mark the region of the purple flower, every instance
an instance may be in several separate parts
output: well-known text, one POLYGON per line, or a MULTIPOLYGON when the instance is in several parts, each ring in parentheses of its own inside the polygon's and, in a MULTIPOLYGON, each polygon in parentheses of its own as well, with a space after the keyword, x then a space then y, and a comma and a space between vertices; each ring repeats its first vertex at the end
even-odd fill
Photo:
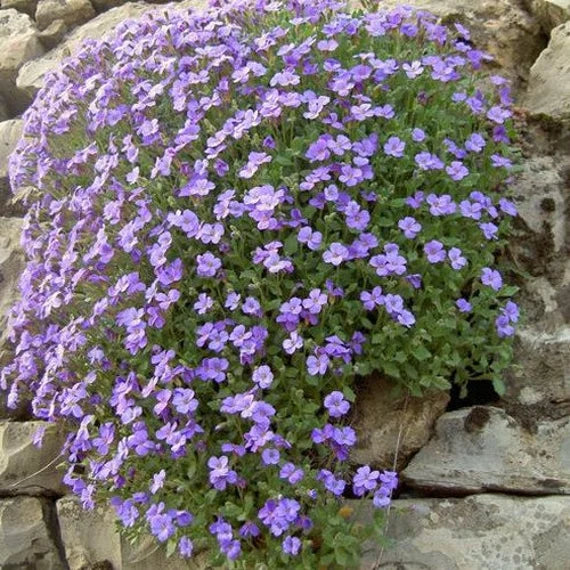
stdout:
POLYGON ((415 155, 415 161, 418 166, 421 170, 440 170, 444 168, 444 164, 436 155, 432 155, 431 153, 425 151, 415 155))
POLYGON ((362 291, 360 295, 360 299, 366 309, 370 311, 372 310, 377 306, 381 306, 384 302, 384 296, 382 293, 382 289, 380 286, 376 286, 371 292, 362 291))
POLYGON ((322 293, 321 289, 314 289, 310 291, 308 298, 304 299, 302 303, 304 308, 313 314, 318 314, 327 303, 328 298, 326 294, 322 293))
POLYGON ((502 278, 500 273, 496 270, 487 267, 482 269, 481 276, 481 282, 485 285, 490 287, 496 291, 500 290, 502 286, 502 278))
POLYGON ((307 358, 307 369, 308 373, 312 376, 323 375, 327 372, 330 361, 329 357, 325 353, 317 356, 311 355, 307 358))
POLYGON ((451 267, 456 270, 463 268, 467 263, 466 257, 463 257, 462 252, 459 248, 453 247, 448 252, 448 257, 450 261, 451 267))
POLYGON ((442 243, 436 240, 432 240, 424 245, 424 251, 426 255, 429 262, 433 264, 434 263, 438 263, 444 261, 446 257, 446 253, 442 243))
POLYGON ((273 448, 266 448, 262 453, 262 461, 264 465, 278 465, 280 458, 280 454, 278 450, 273 448))
POLYGON ((398 222, 398 227, 404 232, 404 236, 409 239, 414 239, 421 230, 422 228, 421 224, 418 223, 415 218, 409 216, 402 219, 398 222))
POLYGON ((252 376, 253 382, 263 389, 269 388, 273 382, 274 376, 269 366, 265 365, 262 365, 254 369, 252 376))
POLYGON ((355 495, 360 497, 366 493, 373 490, 377 487, 380 474, 378 470, 372 471, 369 466, 364 466, 359 468, 353 478, 353 490, 355 495))
POLYGON ((193 543, 188 537, 184 536, 179 539, 178 548, 179 552, 182 557, 187 558, 191 557, 193 552, 193 543))
POLYGON ((398 158, 403 157, 406 143, 397 137, 395 136, 391 136, 384 145, 384 150, 385 154, 398 158))
POLYGON ((330 416, 336 418, 341 417, 349 412, 350 406, 349 402, 344 399, 344 395, 339 391, 333 391, 325 397, 324 402, 324 406, 328 411, 330 416))
POLYGON ((472 305, 466 299, 462 298, 461 298, 456 301, 456 305, 458 308, 460 312, 466 313, 471 311, 472 309, 472 305))
POLYGON ((469 136, 465 143, 465 147, 469 152, 479 153, 485 148, 486 144, 484 137, 478 133, 474 133, 469 136))
POLYGON ((453 181, 459 181, 463 179, 469 175, 469 170, 465 167, 463 163, 459 161, 453 161, 450 165, 446 167, 446 171, 453 181))
POLYGON ((421 142, 426 139, 426 135, 425 133, 422 129, 418 128, 414 128, 412 131, 412 140, 416 142, 421 142))
POLYGON ((213 277, 217 272, 220 268, 222 264, 219 258, 216 257, 209 252, 197 256, 197 274, 201 277, 213 277))
POLYGON ((282 543, 282 549, 284 553, 293 556, 295 556, 299 554, 301 547, 301 540, 297 537, 290 536, 286 536, 282 543))
POLYGON ((313 231, 309 226, 305 226, 300 229, 298 233, 298 241, 301 243, 305 243, 312 251, 319 249, 322 241, 322 234, 317 231, 313 231))
POLYGON ((329 247, 323 254, 323 260, 327 263, 329 263, 335 266, 339 266, 342 262, 348 258, 349 253, 347 248, 340 243, 334 241, 329 247))

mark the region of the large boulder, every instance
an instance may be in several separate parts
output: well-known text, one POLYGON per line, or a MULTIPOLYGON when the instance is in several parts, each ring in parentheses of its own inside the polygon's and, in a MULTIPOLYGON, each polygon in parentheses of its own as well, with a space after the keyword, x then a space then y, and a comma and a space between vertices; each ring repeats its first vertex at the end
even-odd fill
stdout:
POLYGON ((43 30, 56 20, 63 20, 70 28, 75 27, 88 21, 96 15, 95 11, 89 0, 39 0, 35 16, 38 27, 43 30))
POLYGON ((52 515, 49 504, 44 500, 30 497, 0 498, 0 568, 7 570, 64 570, 65 566, 60 557, 54 534, 52 515))
POLYGON ((63 472, 56 467, 63 461, 60 457, 61 449, 64 439, 61 433, 55 425, 39 421, 23 422, 14 422, 2 420, 0 424, 0 495, 14 494, 45 495, 63 495, 67 489, 61 481, 63 472), (39 429, 45 429, 45 433, 41 448, 33 445, 33 438, 39 429))
POLYGON ((63 59, 78 51, 83 41, 90 39, 99 39, 111 32, 119 24, 125 20, 138 17, 147 11, 153 9, 152 5, 141 3, 134 3, 130 2, 101 14, 84 25, 72 31, 62 44, 42 57, 30 62, 22 67, 18 75, 17 82, 18 88, 27 93, 29 97, 33 97, 43 84, 43 79, 46 74, 58 69, 63 59))
POLYGON ((427 443, 432 433, 436 420, 445 410, 450 398, 448 392, 438 391, 426 394, 421 398, 402 395, 393 396, 393 384, 384 379, 376 377, 369 377, 360 384, 356 402, 354 426, 357 432, 358 442, 351 455, 351 460, 360 464, 370 464, 381 469, 392 469, 396 458, 396 467, 398 471, 406 465, 411 456, 427 443))
POLYGON ((372 542, 366 544, 361 570, 567 570, 570 557, 570 497, 553 496, 538 498, 530 498, 488 494, 472 496, 464 499, 427 499, 397 500, 393 502, 387 531, 390 544, 383 549, 372 542))
POLYGON ((570 21, 555 28, 552 32, 548 46, 540 55, 531 69, 528 90, 524 98, 523 102, 531 114, 538 115, 545 115, 555 120, 570 120, 570 21))
POLYGON ((23 12, 27 14, 32 17, 34 15, 38 0, 0 0, 0 9, 14 9, 20 12, 23 12))
POLYGON ((455 495, 494 491, 536 495, 557 494, 570 494, 570 417, 557 420, 540 420, 534 423, 534 433, 528 431, 502 409, 492 407, 476 406, 444 414, 437 422, 435 435, 425 447, 421 449, 401 475, 408 485, 442 495, 448 493, 455 495))
POLYGON ((15 116, 24 110, 30 103, 30 96, 16 87, 16 81, 19 70, 27 62, 42 55, 44 50, 38 37, 38 31, 30 17, 13 9, 0 11, 0 53, 0 95, 8 105, 12 116, 15 116))

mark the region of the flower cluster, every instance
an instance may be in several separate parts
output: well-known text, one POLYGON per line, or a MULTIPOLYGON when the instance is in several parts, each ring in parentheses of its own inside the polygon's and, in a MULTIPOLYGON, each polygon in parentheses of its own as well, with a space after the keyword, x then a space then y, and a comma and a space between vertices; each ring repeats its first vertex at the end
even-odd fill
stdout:
POLYGON ((64 420, 70 431, 63 450, 69 462, 64 480, 90 509, 99 497, 108 496, 128 534, 146 530, 184 558, 204 549, 251 569, 258 560, 275 569, 298 557, 307 568, 352 564, 358 551, 360 526, 338 514, 341 497, 370 498, 380 517, 398 483, 395 473, 349 462, 357 437, 349 422, 356 378, 376 370, 415 393, 486 375, 499 386, 519 312, 494 262, 516 208, 504 193, 511 168, 509 87, 498 75, 485 82, 477 71, 488 56, 472 46, 464 27, 444 28, 432 15, 407 8, 351 16, 335 0, 235 0, 202 12, 161 10, 121 25, 113 38, 89 43, 50 78, 25 116, 25 134, 10 162, 11 186, 37 188, 25 222, 23 241, 28 261, 20 285, 22 297, 10 313, 14 359, 1 370, 0 383, 12 406, 30 396, 35 417, 49 421, 64 420))

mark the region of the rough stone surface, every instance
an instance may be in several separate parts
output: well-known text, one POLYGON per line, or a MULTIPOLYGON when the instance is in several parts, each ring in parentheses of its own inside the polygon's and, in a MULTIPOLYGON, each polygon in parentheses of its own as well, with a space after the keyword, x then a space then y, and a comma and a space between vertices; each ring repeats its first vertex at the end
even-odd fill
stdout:
POLYGON ((538 18, 545 32, 548 33, 554 28, 570 20, 570 0, 527 0, 530 9, 538 18))
POLYGON ((0 123, 0 213, 7 212, 7 203, 11 200, 12 196, 9 184, 8 175, 8 159, 16 144, 21 136, 23 128, 23 121, 19 119, 5 121, 0 123))
POLYGON ((517 366, 513 367, 507 374, 507 392, 505 397, 510 400, 515 400, 524 405, 534 405, 539 403, 562 404, 570 401, 570 326, 564 326, 552 333, 539 331, 531 327, 522 328, 517 331, 515 342, 515 361, 517 366))
POLYGON ((52 523, 48 504, 40 499, 30 497, 0 498, 0 568, 7 570, 65 570, 50 527, 52 523))
POLYGON ((445 23, 458 22, 468 26, 472 33, 472 38, 477 46, 487 51, 496 58, 496 63, 503 68, 502 70, 517 79, 526 80, 528 76, 528 70, 545 45, 547 39, 537 19, 521 6, 521 2, 513 0, 409 0, 382 0, 381 5, 389 8, 402 4, 409 5, 428 10, 441 17, 445 23))
POLYGON ((39 32, 38 36, 42 44, 48 51, 60 44, 68 30, 68 27, 64 20, 58 19, 52 22, 43 30, 39 32))
POLYGON ((25 13, 33 17, 37 4, 37 0, 0 0, 0 8, 5 9, 14 9, 20 12, 25 13))
POLYGON ((384 379, 373 377, 365 380, 359 388, 356 406, 356 420, 354 426, 358 435, 358 444, 351 456, 352 461, 362 464, 371 464, 379 468, 389 469, 393 467, 395 451, 398 447, 397 470, 404 468, 410 457, 426 444, 430 437, 436 420, 444 412, 449 400, 448 392, 437 392, 426 394, 424 398, 417 398, 401 396, 395 398, 390 394, 394 386, 384 379))
POLYGON ((122 568, 120 537, 115 528, 115 517, 111 509, 98 506, 92 511, 85 511, 74 497, 64 497, 56 502, 60 531, 66 558, 70 570, 80 570, 98 563, 109 562, 113 568, 122 568))
POLYGON ((11 116, 6 102, 2 96, 0 96, 0 123, 8 120, 11 116))
POLYGON ((412 460, 402 474, 404 479, 410 486, 442 493, 465 494, 489 491, 503 491, 538 495, 555 493, 570 494, 570 416, 560 420, 536 422, 535 433, 530 433, 502 409, 492 407, 476 406, 444 414, 437 422, 435 435, 430 441, 412 460))
POLYGON ((393 541, 391 545, 380 552, 379 547, 369 542, 360 569, 363 570, 567 570, 570 557, 570 497, 555 497, 530 498, 490 495, 474 495, 464 499, 433 499, 395 500, 391 511, 388 535, 393 541))
POLYGON ((24 63, 43 54, 44 50, 39 40, 37 30, 34 23, 28 15, 20 13, 12 9, 0 11, 0 28, 2 32, 0 36, 0 95, 7 103, 13 117, 21 112, 28 106, 30 99, 16 87, 16 80, 18 72, 24 63))
POLYGON ((531 114, 543 114, 557 120, 570 120, 570 21, 553 29, 548 47, 540 55, 532 67, 530 73, 529 87, 523 102, 531 114))
POLYGON ((55 470, 59 462, 57 458, 60 453, 63 438, 55 425, 39 421, 27 422, 20 422, 0 421, 0 494, 31 494, 35 495, 64 494, 67 490, 61 481, 62 472, 55 470), (32 438, 37 429, 43 427, 47 428, 41 448, 35 447, 32 442, 32 438))
POLYGON ((40 89, 43 83, 43 78, 46 73, 56 70, 64 58, 76 52, 85 39, 99 39, 111 31, 119 24, 128 19, 138 17, 148 10, 152 9, 152 5, 141 3, 128 3, 110 10, 98 16, 82 26, 72 31, 63 43, 43 57, 29 62, 23 66, 18 75, 17 82, 19 88, 32 96, 40 89))
POLYGON ((95 16, 95 11, 89 0, 39 0, 35 16, 37 24, 40 29, 44 29, 55 20, 62 20, 70 27, 74 27, 90 20, 95 16))

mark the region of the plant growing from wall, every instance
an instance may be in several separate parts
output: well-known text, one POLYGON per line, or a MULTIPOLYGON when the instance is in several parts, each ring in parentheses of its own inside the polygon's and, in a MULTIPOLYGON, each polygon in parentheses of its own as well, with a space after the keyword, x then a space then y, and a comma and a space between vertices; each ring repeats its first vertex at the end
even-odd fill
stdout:
POLYGON ((379 371, 415 394, 484 376, 500 387, 518 311, 495 263, 516 210, 505 194, 512 164, 509 87, 499 76, 483 82, 479 69, 487 56, 471 46, 467 29, 442 27, 431 14, 406 9, 347 15, 334 0, 282 2, 222 2, 205 12, 161 10, 121 26, 113 38, 89 43, 50 78, 25 116, 25 135, 11 161, 11 185, 38 189, 26 219, 23 239, 28 261, 21 283, 22 299, 10 314, 15 357, 1 372, 1 386, 14 406, 21 397, 31 397, 35 417, 68 425, 66 481, 89 509, 98 498, 109 499, 129 537, 148 531, 183 558, 208 549, 215 563, 239 567, 335 568, 356 566, 362 540, 378 529, 397 482, 396 473, 351 466, 347 460, 357 439, 349 421, 356 377, 379 371), (370 500, 377 509, 373 529, 364 529, 339 511, 344 495, 370 500))

